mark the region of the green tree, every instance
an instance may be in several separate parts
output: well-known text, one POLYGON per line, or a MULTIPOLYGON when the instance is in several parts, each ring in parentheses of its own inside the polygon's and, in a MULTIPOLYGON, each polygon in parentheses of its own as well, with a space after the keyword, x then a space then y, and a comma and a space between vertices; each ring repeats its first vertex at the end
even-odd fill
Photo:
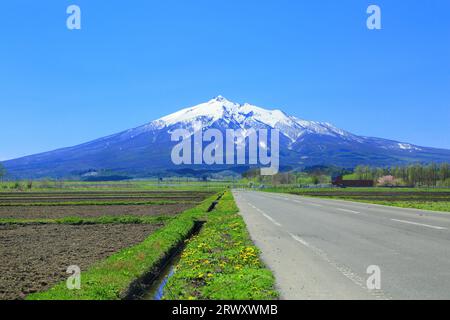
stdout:
POLYGON ((444 181, 450 178, 450 165, 447 163, 442 163, 440 169, 440 175, 439 179, 444 181))
POLYGON ((313 175, 315 176, 312 176, 312 181, 314 185, 318 185, 320 182, 320 180, 318 176, 317 175, 313 175))
POLYGON ((0 181, 3 182, 3 179, 6 174, 6 170, 1 162, 0 163, 0 181))

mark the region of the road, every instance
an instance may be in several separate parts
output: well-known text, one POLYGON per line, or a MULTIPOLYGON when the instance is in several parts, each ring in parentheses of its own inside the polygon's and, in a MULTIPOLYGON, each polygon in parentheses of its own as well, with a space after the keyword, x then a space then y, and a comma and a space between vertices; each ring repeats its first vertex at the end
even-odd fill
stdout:
POLYGON ((410 209, 406 209, 345 201, 323 199, 284 194, 276 194, 264 192, 235 190, 233 193, 240 211, 246 222, 252 239, 262 252, 262 259, 274 273, 282 299, 450 299, 450 214, 410 209), (369 266, 378 266, 380 273, 380 287, 373 288, 370 284, 376 284, 372 277, 368 288, 367 279, 378 274, 367 271, 369 266))

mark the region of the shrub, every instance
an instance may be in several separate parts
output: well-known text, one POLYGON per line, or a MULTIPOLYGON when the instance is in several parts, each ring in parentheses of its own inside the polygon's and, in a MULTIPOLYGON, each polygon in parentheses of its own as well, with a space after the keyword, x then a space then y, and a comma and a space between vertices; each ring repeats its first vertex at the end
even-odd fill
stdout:
POLYGON ((22 191, 23 189, 23 187, 21 183, 17 182, 16 181, 12 187, 12 189, 14 189, 22 191))

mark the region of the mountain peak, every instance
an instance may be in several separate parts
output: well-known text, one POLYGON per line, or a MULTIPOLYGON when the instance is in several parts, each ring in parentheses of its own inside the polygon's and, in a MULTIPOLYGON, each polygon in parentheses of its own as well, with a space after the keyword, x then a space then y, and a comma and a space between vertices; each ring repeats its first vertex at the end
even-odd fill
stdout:
POLYGON ((221 102, 231 102, 223 96, 221 95, 219 95, 215 97, 210 101, 221 102))

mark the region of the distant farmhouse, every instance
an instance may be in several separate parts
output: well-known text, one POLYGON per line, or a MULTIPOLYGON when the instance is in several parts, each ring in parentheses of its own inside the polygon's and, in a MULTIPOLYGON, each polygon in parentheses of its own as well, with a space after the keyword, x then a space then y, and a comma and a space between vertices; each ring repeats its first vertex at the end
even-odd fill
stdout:
POLYGON ((341 187, 374 187, 374 181, 372 180, 344 180, 342 175, 335 177, 332 179, 332 183, 334 186, 341 187))

